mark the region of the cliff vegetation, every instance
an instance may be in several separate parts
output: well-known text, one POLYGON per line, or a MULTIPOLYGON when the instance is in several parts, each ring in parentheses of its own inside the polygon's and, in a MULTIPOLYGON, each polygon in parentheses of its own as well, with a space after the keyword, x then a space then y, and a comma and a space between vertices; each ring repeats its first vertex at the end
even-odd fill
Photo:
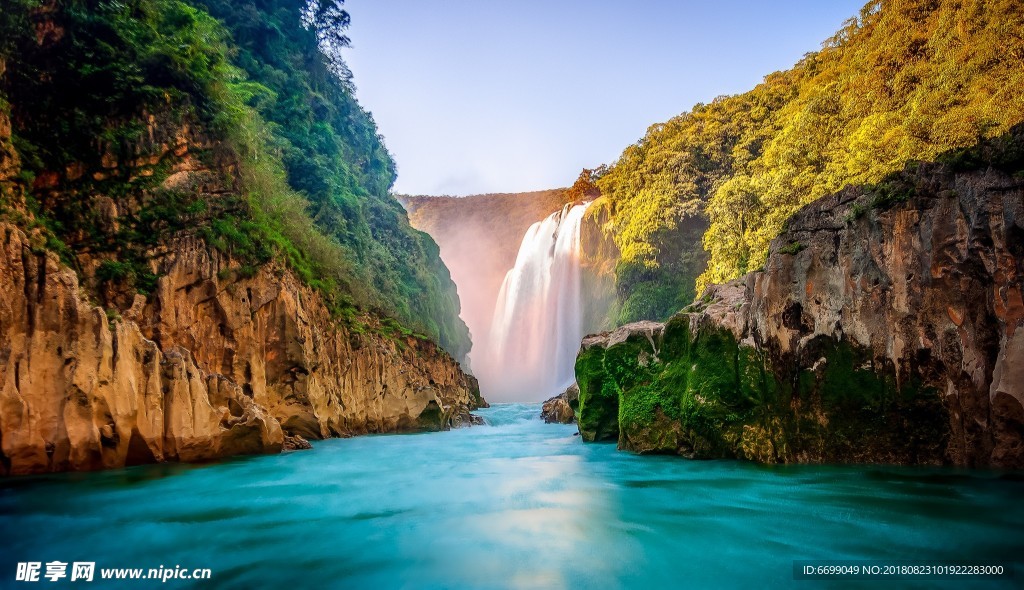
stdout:
POLYGON ((913 164, 875 184, 843 189, 806 206, 787 221, 785 230, 769 247, 765 267, 738 280, 708 288, 700 298, 665 323, 641 322, 586 338, 576 363, 580 432, 586 440, 617 440, 620 447, 640 452, 679 454, 696 458, 743 458, 760 462, 870 462, 1024 468, 1024 159, 1024 126, 1019 125, 1005 136, 942 154, 937 163, 913 164))
POLYGON ((800 207, 849 185, 877 184, 912 161, 929 161, 949 149, 974 145, 980 138, 998 136, 1024 119, 1024 12, 1016 0, 872 0, 817 51, 808 54, 792 69, 771 74, 752 91, 694 106, 690 111, 653 126, 610 167, 594 174, 604 196, 599 206, 608 209, 612 222, 606 226, 622 254, 615 270, 619 302, 617 323, 666 318, 689 303, 705 286, 733 279, 765 265, 770 243, 800 207))
POLYGON ((12 125, 9 149, 19 167, 2 199, 6 217, 41 234, 41 246, 59 253, 105 306, 123 311, 132 298, 115 294, 151 293, 159 276, 153 259, 157 244, 185 230, 242 262, 242 273, 251 274, 272 260, 281 260, 324 298, 337 319, 361 331, 378 324, 366 316, 386 317, 395 330, 436 340, 458 359, 469 350, 468 330, 458 317, 459 300, 433 240, 410 226, 403 209, 388 193, 396 170, 370 115, 356 103, 351 77, 338 51, 347 43, 348 15, 335 0, 258 0, 235 2, 212 0, 11 0, 0 14, 0 106, 12 125), (169 170, 190 143, 189 155, 202 165, 224 170, 234 178, 226 191, 200 199, 194 187, 170 187, 169 170), (109 203, 122 206, 116 219, 103 219, 109 203))
POLYGON ((395 169, 369 114, 359 107, 339 50, 349 18, 335 0, 210 2, 175 0, 11 0, 0 11, 0 315, 0 475, 109 468, 160 461, 203 461, 236 454, 272 453, 309 446, 304 439, 367 433, 442 429, 472 422, 469 410, 483 404, 477 383, 455 362, 470 348, 454 287, 430 237, 411 228, 403 209, 388 193, 395 169))

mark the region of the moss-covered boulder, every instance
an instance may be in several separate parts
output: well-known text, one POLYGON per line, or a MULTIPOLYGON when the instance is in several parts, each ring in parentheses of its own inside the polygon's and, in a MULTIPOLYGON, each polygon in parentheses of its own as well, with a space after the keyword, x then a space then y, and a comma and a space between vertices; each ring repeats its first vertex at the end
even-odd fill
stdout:
POLYGON ((585 338, 575 365, 579 395, 578 425, 581 434, 585 441, 615 440, 619 438, 619 421, 621 392, 651 379, 657 368, 655 351, 659 346, 664 325, 653 322, 638 322, 618 329, 585 338))
POLYGON ((693 458, 742 458, 765 463, 788 462, 845 462, 940 463, 948 432, 948 418, 936 392, 915 382, 897 383, 894 367, 874 364, 869 353, 846 342, 824 337, 806 344, 801 357, 777 356, 749 341, 741 341, 733 331, 722 326, 721 318, 699 309, 677 315, 664 325, 647 322, 628 325, 614 332, 588 337, 577 360, 577 372, 581 393, 579 425, 585 441, 616 439, 620 448, 642 453, 677 454, 693 458))

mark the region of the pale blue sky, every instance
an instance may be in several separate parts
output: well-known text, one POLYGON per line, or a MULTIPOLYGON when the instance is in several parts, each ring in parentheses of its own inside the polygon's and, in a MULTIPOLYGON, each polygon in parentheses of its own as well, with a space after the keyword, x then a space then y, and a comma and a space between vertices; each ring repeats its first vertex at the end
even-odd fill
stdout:
POLYGON ((660 122, 720 95, 742 92, 756 85, 767 73, 788 68, 834 33, 845 19, 855 15, 866 0, 689 1, 451 0, 347 0, 352 46, 344 52, 354 74, 360 102, 372 112, 400 170, 395 192, 418 194, 463 194, 536 190, 570 185, 581 168, 613 162, 627 145, 638 140, 650 124, 660 122))

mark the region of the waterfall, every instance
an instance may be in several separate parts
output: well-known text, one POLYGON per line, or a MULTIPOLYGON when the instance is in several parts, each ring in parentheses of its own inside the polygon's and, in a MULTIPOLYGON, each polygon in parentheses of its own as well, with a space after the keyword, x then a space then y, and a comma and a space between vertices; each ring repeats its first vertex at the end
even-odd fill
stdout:
POLYGON ((514 266, 506 275, 498 295, 490 331, 480 351, 473 354, 474 369, 486 394, 499 401, 537 401, 558 393, 574 381, 574 362, 584 333, 581 286, 582 280, 580 234, 582 221, 588 202, 580 205, 566 205, 563 209, 532 225, 523 238, 514 266))

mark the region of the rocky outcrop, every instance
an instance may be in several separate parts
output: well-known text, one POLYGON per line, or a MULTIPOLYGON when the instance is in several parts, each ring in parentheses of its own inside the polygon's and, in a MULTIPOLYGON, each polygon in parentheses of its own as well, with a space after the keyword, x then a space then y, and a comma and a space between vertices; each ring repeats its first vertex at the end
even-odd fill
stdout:
MULTIPOLYGON (((137 45, 117 36, 98 53, 62 42, 65 21, 74 16, 54 5, 24 16, 0 61, 0 322, 0 475, 105 468, 159 461, 202 461, 230 455, 308 448, 307 440, 366 433, 442 429, 476 422, 468 411, 483 404, 477 384, 446 351, 384 314, 409 319, 411 309, 427 310, 422 328, 462 354, 454 290, 430 242, 410 229, 384 189, 359 180, 317 207, 319 217, 339 215, 313 230, 306 205, 284 181, 284 163, 261 143, 272 135, 255 113, 226 115, 229 107, 208 95, 228 54, 183 44, 180 51, 200 52, 211 68, 186 85, 180 79, 164 92, 159 67, 146 69, 145 93, 119 94, 107 102, 97 93, 81 99, 63 92, 69 71, 59 67, 100 59, 110 71, 137 71, 137 45), (385 269, 376 273, 389 254, 367 254, 377 246, 417 260, 395 266, 406 288, 427 305, 407 304, 385 269), (349 255, 360 258, 329 273, 311 261, 349 255), (225 119, 253 118, 245 132, 225 119), (368 198, 328 212, 341 200, 368 198), (351 282, 375 283, 359 293, 351 282), (238 139, 253 130, 263 140, 238 139), (345 236, 333 233, 342 216, 345 236), (123 49, 125 60, 107 64, 123 49), (340 249, 332 241, 353 238, 340 249), (51 92, 69 101, 48 101, 51 92), (40 105, 62 105, 53 113, 40 105)), ((391 160, 377 161, 379 144, 357 141, 366 158, 331 147, 319 155, 388 168, 391 160)), ((341 146, 361 132, 336 126, 330 131, 341 146)), ((173 28, 177 25, 151 9, 142 16, 173 28)), ((331 105, 361 114, 352 96, 331 105)), ((187 22, 167 35, 194 30, 187 22)))
POLYGON ((225 213, 240 216, 242 180, 234 152, 189 123, 160 113, 141 116, 143 133, 117 157, 101 145, 102 156, 36 175, 30 187, 23 177, 7 114, 0 108, 0 221, 0 261, 0 475, 109 468, 160 461, 203 461, 226 456, 306 448, 310 439, 378 432, 435 430, 476 423, 468 411, 483 404, 476 381, 446 352, 430 341, 384 329, 377 318, 369 314, 345 322, 331 315, 320 296, 277 261, 255 267, 231 257, 205 240, 212 219, 225 213), (101 280, 103 266, 153 276, 153 289, 144 296, 131 280, 101 280), (46 213, 62 219, 62 242, 45 231, 24 198, 29 191, 46 213), (182 218, 179 211, 201 202, 200 215, 182 218), (139 219, 157 219, 149 225, 139 225, 139 219))
POLYGON ((284 436, 283 451, 308 450, 313 446, 304 438, 300 435, 284 436))
POLYGON ((315 439, 356 434, 443 428, 468 421, 465 415, 481 402, 475 380, 462 373, 454 359, 429 341, 357 333, 334 320, 315 293, 282 269, 266 265, 248 279, 238 276, 231 261, 196 237, 183 237, 167 247, 156 292, 149 297, 137 296, 135 305, 122 316, 92 304, 79 287, 77 276, 53 254, 34 247, 25 233, 12 225, 0 226, 0 359, 0 465, 4 474, 108 468, 157 461, 201 461, 234 454, 279 452, 289 435, 315 439))
POLYGON ((765 269, 730 284, 712 287, 696 303, 664 324, 638 324, 586 339, 575 366, 580 387, 580 430, 586 440, 617 439, 620 447, 643 452, 675 453, 695 457, 740 457, 765 462, 849 462, 936 463, 1021 469, 1024 465, 1024 195, 1019 136, 1010 138, 997 154, 988 146, 961 155, 947 164, 920 165, 871 188, 850 188, 811 204, 789 220, 786 231, 775 241, 765 269))
POLYGON ((578 407, 579 395, 579 388, 577 384, 573 383, 564 392, 545 401, 542 405, 541 418, 547 423, 552 423, 569 424, 575 422, 575 412, 578 407))

